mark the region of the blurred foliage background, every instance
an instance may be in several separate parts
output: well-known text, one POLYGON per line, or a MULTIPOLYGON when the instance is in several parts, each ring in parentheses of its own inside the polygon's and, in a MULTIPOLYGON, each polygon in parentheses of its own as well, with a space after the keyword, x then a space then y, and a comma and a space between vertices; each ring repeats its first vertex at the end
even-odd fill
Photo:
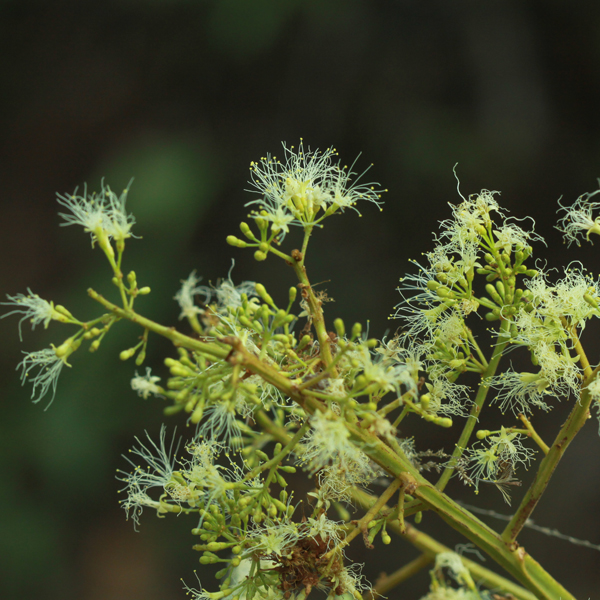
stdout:
MULTIPOLYGON (((277 259, 255 264, 251 252, 230 248, 223 240, 246 215, 248 162, 302 138, 313 148, 335 145, 345 163, 362 153, 357 167, 374 165, 367 176, 389 189, 383 214, 366 205, 360 220, 352 212, 331 220, 314 237, 308 263, 310 275, 336 302, 327 305, 329 318, 340 316, 349 322, 370 320, 370 333, 378 337, 400 325, 387 318, 400 298, 395 290, 402 273, 415 268, 407 261, 432 247, 430 234, 449 213, 447 203, 459 201, 452 169, 456 162, 463 194, 501 189, 501 203, 518 217, 533 216, 550 249, 535 248, 554 267, 579 259, 598 272, 597 246, 566 249, 553 225, 559 196, 568 203, 596 188, 600 170, 600 4, 555 1, 495 2, 392 0, 116 0, 100 2, 5 0, 0 3, 0 203, 0 295, 31 291, 66 306, 83 319, 99 313, 85 291, 90 286, 112 295, 108 266, 79 228, 59 228, 55 192, 67 193, 84 183, 98 190, 102 176, 117 191, 135 176, 128 202, 142 239, 129 242, 124 263, 154 292, 137 303, 145 315, 166 324, 177 324, 178 308, 172 297, 193 268, 208 282, 226 276, 234 257, 233 281, 261 280, 277 300, 294 280, 277 259)), ((0 454, 0 598, 170 600, 184 597, 179 578, 193 585, 198 555, 191 550, 193 523, 183 517, 159 520, 148 510, 137 534, 118 506, 115 470, 127 465, 121 456, 146 429, 155 436, 163 419, 159 400, 142 401, 128 387, 135 365, 118 361, 118 351, 133 344, 139 333, 127 324, 115 328, 94 356, 81 349, 62 375, 54 404, 32 404, 14 369, 23 354, 61 341, 69 334, 56 324, 31 334, 26 325, 21 345, 14 317, 2 320, 0 454)), ((575 441, 534 517, 537 523, 600 544, 600 443, 596 421, 590 423, 575 441)), ((525 547, 578 598, 598 598, 600 553, 525 530, 520 538, 525 547)), ((415 557, 416 551, 397 539, 384 551, 351 550, 371 581, 415 557)), ((451 449, 456 435, 411 420, 401 434, 423 436, 421 445, 451 449)), ((469 503, 507 513, 499 494, 491 485, 476 497, 456 481, 448 489, 469 503)), ((534 420, 548 442, 565 418, 570 404, 565 401, 552 412, 534 420)), ((422 527, 451 546, 462 540, 433 514, 425 514, 422 527)), ((173 351, 162 341, 152 337, 147 362, 158 375, 167 376, 161 360, 173 351)), ((428 589, 425 572, 389 598, 417 599, 428 589)), ((585 331, 593 362, 598 361, 597 331, 585 331)), ((208 590, 216 587, 212 576, 199 571, 208 590)), ((182 431, 185 420, 171 419, 182 431)))

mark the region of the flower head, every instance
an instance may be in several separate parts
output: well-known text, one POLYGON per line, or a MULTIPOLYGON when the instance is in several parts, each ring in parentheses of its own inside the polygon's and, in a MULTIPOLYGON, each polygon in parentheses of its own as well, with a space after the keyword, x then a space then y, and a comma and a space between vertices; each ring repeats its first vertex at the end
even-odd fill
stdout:
POLYGON ((146 367, 146 376, 139 376, 136 370, 135 376, 131 381, 131 386, 133 390, 137 392, 137 395, 147 400, 150 394, 157 396, 162 394, 162 389, 158 386, 156 384, 161 378, 157 376, 151 376, 151 367, 146 367))
POLYGON ((560 208, 558 212, 565 211, 565 215, 559 220, 556 228, 564 234, 564 240, 570 245, 574 242, 579 246, 581 245, 578 236, 585 234, 585 239, 590 241, 590 233, 600 234, 600 215, 594 217, 593 212, 600 207, 600 202, 590 202, 590 198, 600 193, 600 189, 594 192, 584 194, 578 198, 572 206, 568 207, 563 206, 558 202, 560 208))
POLYGON ((349 500, 348 491, 351 485, 366 485, 376 477, 375 473, 367 456, 349 440, 350 434, 343 420, 336 417, 332 410, 325 412, 317 411, 309 418, 313 429, 302 439, 302 445, 298 447, 298 462, 304 465, 313 474, 319 471, 319 482, 324 499, 349 500))
POLYGON ((59 213, 65 220, 64 226, 75 224, 83 226, 85 231, 91 233, 92 243, 99 241, 101 245, 111 238, 120 243, 132 236, 131 228, 135 221, 134 217, 125 213, 125 205, 129 189, 133 180, 132 179, 119 197, 102 181, 100 193, 88 194, 85 185, 83 195, 77 195, 77 190, 71 195, 57 195, 58 202, 69 210, 71 214, 65 213, 59 213))
POLYGON ((251 201, 248 205, 258 204, 261 209, 260 215, 272 224, 273 233, 281 233, 283 237, 289 230, 289 225, 313 224, 325 216, 349 207, 356 210, 355 205, 360 199, 380 205, 380 190, 375 188, 375 184, 359 182, 361 175, 351 184, 351 179, 356 173, 346 167, 342 168, 336 159, 337 151, 333 148, 329 148, 323 152, 305 149, 301 140, 298 150, 283 144, 285 161, 281 162, 276 157, 268 155, 259 161, 251 163, 251 186, 261 194, 261 198, 251 201), (321 210, 325 213, 320 219, 316 217, 321 210))
POLYGON ((163 424, 160 431, 158 445, 146 431, 149 446, 144 445, 136 436, 139 446, 128 451, 133 455, 138 455, 146 464, 145 468, 141 466, 126 456, 125 458, 135 469, 130 473, 119 471, 117 478, 127 485, 119 491, 127 493, 127 499, 120 502, 129 517, 131 513, 135 525, 139 524, 139 519, 144 507, 160 508, 160 503, 148 496, 148 490, 157 487, 164 492, 172 481, 175 461, 174 455, 177 451, 178 445, 174 436, 168 446, 166 442, 166 428, 163 424))
POLYGON ((197 286, 202 278, 196 276, 196 271, 192 271, 186 280, 181 280, 182 285, 180 289, 173 298, 178 302, 181 309, 179 320, 192 317, 203 312, 201 308, 197 307, 194 303, 194 295, 202 293, 204 286, 197 286))
POLYGON ((55 348, 49 348, 44 350, 27 353, 25 357, 16 368, 22 367, 21 381, 23 385, 27 379, 33 384, 32 399, 36 394, 36 389, 40 387, 40 392, 33 402, 37 403, 45 396, 51 387, 53 392, 50 404, 51 404, 55 396, 58 379, 63 367, 67 363, 62 358, 58 356, 55 348), (28 379, 31 371, 31 369, 39 369, 37 373, 33 379, 28 379))
POLYGON ((28 288, 28 293, 26 296, 22 294, 18 294, 14 296, 6 295, 10 302, 4 302, 0 303, 7 306, 13 305, 17 307, 13 310, 1 316, 0 319, 13 314, 22 314, 24 315, 19 322, 19 335, 22 342, 21 324, 24 320, 29 319, 32 324, 32 330, 38 323, 43 323, 45 328, 47 328, 51 320, 57 320, 63 322, 69 322, 69 318, 64 314, 56 310, 53 303, 45 300, 35 294, 28 288))

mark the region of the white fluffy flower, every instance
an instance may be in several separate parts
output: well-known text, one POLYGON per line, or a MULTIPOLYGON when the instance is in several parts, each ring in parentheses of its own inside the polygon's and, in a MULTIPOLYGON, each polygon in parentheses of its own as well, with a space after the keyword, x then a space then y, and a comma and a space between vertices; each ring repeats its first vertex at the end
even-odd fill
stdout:
POLYGON ((36 389, 40 388, 39 394, 32 402, 37 403, 46 395, 51 387, 53 392, 50 404, 54 400, 58 379, 63 367, 66 363, 67 355, 59 356, 56 348, 52 347, 44 350, 25 353, 26 355, 16 368, 22 368, 21 381, 23 385, 27 380, 33 384, 32 398, 36 397, 36 389), (30 378, 31 369, 39 369, 34 377, 30 378))
POLYGON ((151 368, 146 366, 146 372, 145 376, 139 376, 136 370, 135 376, 131 381, 131 386, 133 390, 137 392, 138 396, 147 399, 151 394, 157 396, 161 395, 162 389, 156 385, 156 382, 160 381, 160 377, 151 375, 151 368))
POLYGON ((77 190, 71 195, 57 195, 58 202, 72 213, 59 213, 65 220, 64 226, 74 224, 83 226, 85 231, 90 232, 92 239, 92 244, 104 238, 112 238, 121 242, 132 236, 131 228, 135 222, 135 218, 124 211, 128 192, 133 179, 118 197, 102 180, 100 193, 87 194, 87 186, 84 187, 83 195, 77 195, 77 190))
POLYGON ((339 161, 334 160, 338 152, 333 148, 329 148, 323 152, 305 149, 302 140, 297 150, 284 144, 285 163, 268 154, 257 162, 252 162, 250 166, 252 191, 258 191, 261 197, 248 203, 248 205, 259 205, 263 219, 271 222, 273 233, 281 233, 282 238, 289 230, 289 225, 300 225, 316 223, 321 219, 316 217, 321 210, 330 214, 349 207, 355 209, 356 202, 364 200, 380 205, 380 191, 372 183, 359 183, 362 174, 351 184, 351 179, 356 174, 351 169, 340 167, 339 161))
POLYGON ((560 219, 556 228, 564 234, 564 239, 570 244, 574 242, 579 246, 581 245, 578 236, 585 234, 585 239, 590 241, 590 233, 600 234, 600 215, 594 217, 594 211, 600 207, 600 202, 590 202, 590 198, 600 193, 600 189, 594 192, 584 194, 578 198, 572 206, 568 207, 563 206, 558 202, 560 207, 559 211, 565 211, 565 215, 560 219))
POLYGON ((69 322, 69 318, 64 314, 59 312, 54 308, 54 304, 43 299, 28 288, 28 293, 26 296, 20 293, 14 296, 6 295, 10 302, 2 302, 1 304, 9 306, 15 305, 17 308, 1 316, 0 319, 13 314, 21 314, 25 315, 19 320, 19 335, 22 342, 22 337, 21 326, 24 320, 29 319, 34 330, 37 324, 42 323, 46 329, 51 320, 57 320, 63 322, 69 322))
POLYGON ((178 448, 174 436, 168 446, 165 439, 166 435, 166 428, 163 424, 160 431, 158 444, 146 433, 149 446, 144 445, 136 436, 135 440, 140 444, 129 451, 132 455, 138 455, 147 465, 142 467, 128 457, 124 457, 135 468, 130 474, 119 470, 117 478, 127 485, 119 491, 127 493, 127 498, 120 502, 128 516, 132 516, 135 525, 137 526, 144 507, 159 508, 159 502, 151 498, 148 494, 148 490, 157 487, 164 491, 172 479, 174 471, 175 454, 178 448))
POLYGON ((179 320, 192 317, 203 312, 202 309, 196 306, 194 300, 194 296, 203 292, 205 288, 197 285, 201 280, 202 278, 196 276, 196 271, 192 271, 186 280, 181 280, 182 285, 180 289, 173 298, 178 302, 181 309, 179 320))

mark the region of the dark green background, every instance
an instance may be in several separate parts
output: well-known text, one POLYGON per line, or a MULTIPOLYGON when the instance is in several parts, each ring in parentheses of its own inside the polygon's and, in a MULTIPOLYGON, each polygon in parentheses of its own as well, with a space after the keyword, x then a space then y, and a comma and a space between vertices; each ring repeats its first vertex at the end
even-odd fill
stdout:
MULTIPOLYGON (((597 271, 596 245, 567 251, 554 227, 556 200, 562 195, 567 203, 596 188, 600 169, 600 5, 587 2, 279 0, 45 2, 4 0, 0 5, 0 258, 0 296, 31 290, 89 319, 99 311, 84 292, 89 285, 112 295, 107 264, 80 228, 59 228, 55 192, 67 193, 85 182, 97 190, 102 176, 117 191, 134 175, 128 206, 139 222, 133 231, 144 238, 129 243, 125 262, 154 293, 137 304, 146 315, 166 324, 177 324, 178 308, 172 297, 193 268, 209 282, 225 275, 235 257, 234 281, 261 280, 277 300, 294 280, 279 260, 255 263, 250 253, 228 247, 223 240, 246 215, 248 163, 302 137, 311 148, 335 146, 346 163, 362 152, 358 167, 375 163, 368 176, 389 189, 383 214, 367 204, 360 220, 352 212, 330 220, 315 236, 308 261, 311 277, 336 300, 326 310, 350 323, 370 319, 371 333, 378 336, 399 323, 386 320, 399 298, 395 288, 412 259, 431 248, 431 233, 459 199, 452 169, 456 162, 463 193, 501 189, 501 202, 517 217, 532 215, 549 244, 548 265, 559 266, 580 258, 597 271)), ((33 405, 13 370, 23 351, 39 350, 68 336, 58 324, 32 334, 25 326, 23 344, 19 343, 15 317, 1 321, 0 520, 0 597, 9 599, 166 600, 184 598, 179 577, 193 585, 198 555, 190 550, 192 521, 183 517, 158 520, 148 510, 137 534, 118 508, 115 470, 126 466, 121 455, 145 429, 156 435, 162 421, 160 401, 139 399, 128 387, 135 365, 118 361, 118 352, 134 343, 139 332, 125 323, 115 329, 95 356, 81 349, 63 371, 54 403, 33 405)), ((595 418, 576 440, 534 516, 536 522, 600 544, 600 442, 595 418)), ((578 598, 600 598, 600 553, 525 530, 521 543, 578 598)), ((415 557, 415 550, 396 539, 383 551, 353 551, 371 580, 415 557)), ((456 435, 408 420, 402 435, 421 434, 420 449, 451 448, 456 435)), ((485 485, 477 498, 455 481, 448 489, 468 502, 506 512, 498 491, 485 485)), ((571 399, 535 421, 548 441, 566 416, 571 399)), ((428 588, 426 574, 389 595, 392 600, 418 599, 428 588)), ((421 526, 452 546, 461 540, 440 521, 429 513, 421 526)), ((168 345, 152 337, 147 362, 163 378, 162 358, 171 351, 168 345)), ((593 362, 598 361, 597 326, 585 331, 593 362)), ((201 575, 207 589, 216 589, 211 574, 201 575)))

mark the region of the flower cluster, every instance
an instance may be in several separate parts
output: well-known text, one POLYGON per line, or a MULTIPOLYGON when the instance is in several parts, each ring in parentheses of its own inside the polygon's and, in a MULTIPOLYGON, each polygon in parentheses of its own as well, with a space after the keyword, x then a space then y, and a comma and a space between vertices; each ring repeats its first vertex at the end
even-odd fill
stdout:
POLYGON ((257 190, 262 196, 247 205, 259 205, 260 215, 271 224, 273 233, 280 234, 280 241, 289 231, 289 225, 314 225, 325 217, 349 207, 357 210, 355 206, 358 201, 368 201, 380 206, 381 190, 376 188, 376 184, 359 182, 364 173, 353 182, 350 181, 355 174, 351 168, 340 167, 340 163, 335 161, 338 152, 332 147, 323 152, 305 149, 301 139, 298 150, 283 144, 285 159, 283 163, 274 156, 268 155, 257 162, 253 162, 250 166, 252 191, 257 190))
POLYGON ((503 425, 498 432, 494 433, 487 430, 480 430, 477 437, 485 440, 485 444, 481 443, 475 444, 467 451, 467 459, 470 479, 478 490, 480 482, 494 483, 502 493, 506 502, 510 505, 510 496, 506 486, 521 485, 513 476, 519 464, 529 465, 535 452, 522 444, 523 434, 506 429, 503 425))
MULTIPOLYGON (((477 544, 504 558, 518 579, 522 574, 508 541, 476 526, 472 515, 442 493, 453 474, 475 487, 487 482, 497 486, 508 504, 518 466, 529 467, 535 453, 523 443, 528 439, 546 453, 546 466, 555 467, 559 452, 551 452, 526 416, 535 408, 550 409, 549 397, 579 395, 576 418, 568 419, 558 439, 570 442, 593 402, 600 413, 600 379, 582 350, 579 335, 591 319, 600 315, 600 282, 575 262, 555 284, 547 272, 526 266, 539 235, 499 207, 496 191, 483 190, 451 206, 452 217, 442 221, 434 247, 398 287, 402 298, 394 316, 404 321, 398 333, 381 341, 367 338, 358 322, 347 335, 342 319, 335 319, 330 330, 321 307, 328 297, 311 286, 304 259, 313 230, 327 217, 366 201, 381 206, 381 189, 339 162, 335 149, 312 151, 301 142, 298 150, 283 144, 284 160, 268 156, 251 165, 252 217, 258 235, 244 222, 239 227, 246 241, 228 235, 227 242, 237 248, 255 247, 254 259, 264 261, 269 252, 285 261, 299 279, 279 305, 262 284, 250 281, 235 284, 231 276, 206 286, 193 270, 174 296, 188 333, 156 323, 134 310, 134 299, 151 291, 138 286, 135 271, 121 272, 123 253, 135 219, 124 210, 129 187, 119 196, 102 183, 101 193, 58 196, 66 225, 80 224, 107 256, 122 306, 90 289, 88 293, 106 312, 83 323, 65 309, 30 292, 7 297, 12 312, 35 326, 53 321, 75 325, 79 330, 59 345, 27 354, 20 364, 22 381, 31 380, 35 402, 52 389, 72 353, 86 340, 93 353, 114 324, 127 319, 143 328, 139 341, 118 355, 123 361, 133 357, 141 368, 150 334, 164 336, 176 346, 175 356, 163 360, 170 375, 165 382, 148 367, 131 379, 131 387, 144 401, 152 397, 169 401, 164 414, 182 413, 196 428, 182 456, 176 456, 180 445, 162 426, 158 439, 138 440, 127 459, 132 469, 118 472, 125 496, 121 504, 137 529, 143 509, 193 516, 196 526, 192 530, 201 565, 218 565, 219 592, 185 588, 198 600, 304 599, 316 588, 331 598, 357 599, 367 590, 358 565, 349 563, 344 549, 357 536, 370 548, 378 535, 386 546, 392 540, 386 528, 399 528, 407 539, 420 537, 426 552, 417 562, 437 553, 426 600, 488 600, 491 595, 478 589, 459 554, 440 551, 417 532, 413 536, 404 520, 416 511, 435 510, 458 530, 471 532, 477 544), (438 448, 417 451, 411 432, 403 438, 414 414, 431 424, 451 429, 454 417, 466 418, 451 455, 438 448), (479 430, 472 444, 474 428, 489 403, 516 414, 527 429, 501 424, 495 431, 479 430), (294 517, 296 505, 287 478, 300 465, 314 481, 300 520, 294 517), (506 353, 516 348, 528 349, 533 368, 497 370, 506 353), (302 247, 287 254, 279 247, 294 224, 304 229, 302 247), (375 482, 388 486, 379 499, 367 500, 363 489, 375 482), (343 503, 371 505, 363 517, 354 520, 343 503), (483 327, 471 326, 478 321, 490 323, 491 347, 482 343, 483 327), (425 478, 435 470, 441 475, 435 484, 425 478), (333 508, 343 521, 332 519, 333 508), (292 311, 298 295, 300 309, 292 311)), ((569 243, 600 232, 599 202, 589 202, 596 192, 579 198, 559 224, 569 243)), ((533 586, 543 579, 537 566, 526 581, 533 586)), ((526 520, 530 502, 525 501, 514 516, 526 520)))

